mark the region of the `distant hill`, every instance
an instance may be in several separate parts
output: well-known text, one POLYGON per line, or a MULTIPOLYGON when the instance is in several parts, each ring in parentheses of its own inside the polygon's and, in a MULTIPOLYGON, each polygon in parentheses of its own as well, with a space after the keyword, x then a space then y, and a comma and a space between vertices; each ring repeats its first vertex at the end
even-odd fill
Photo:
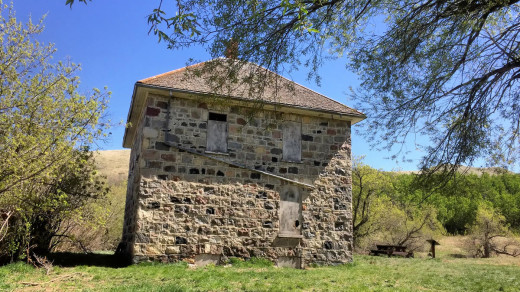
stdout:
POLYGON ((126 182, 128 176, 129 160, 130 154, 130 150, 105 150, 101 151, 97 151, 94 156, 98 167, 98 171, 103 175, 107 177, 109 184, 114 185, 118 184, 122 182, 126 182))
MULTIPOLYGON (((481 175, 485 173, 489 174, 490 175, 496 175, 504 173, 511 173, 511 172, 503 168, 498 167, 480 168, 465 166, 460 166, 458 170, 459 173, 466 174, 472 174, 480 176, 481 175)), ((403 174, 410 174, 417 173, 420 171, 396 171, 396 173, 403 174)))
POLYGON ((492 175, 496 175, 504 173, 510 173, 510 171, 506 170, 506 169, 498 167, 479 168, 463 166, 459 168, 459 172, 468 174, 472 174, 481 175, 485 173, 492 175))

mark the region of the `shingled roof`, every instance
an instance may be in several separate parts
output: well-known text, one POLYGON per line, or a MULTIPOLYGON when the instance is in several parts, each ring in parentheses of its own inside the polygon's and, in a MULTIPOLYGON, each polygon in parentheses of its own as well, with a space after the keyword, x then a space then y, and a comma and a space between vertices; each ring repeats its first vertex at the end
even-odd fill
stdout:
POLYGON ((200 63, 151 77, 138 81, 137 84, 142 84, 205 94, 216 94, 241 99, 260 100, 264 102, 315 110, 328 111, 336 113, 355 116, 364 119, 365 115, 358 111, 294 82, 255 64, 242 62, 230 69, 231 64, 239 61, 228 59, 217 59, 200 63), (262 92, 250 89, 265 81, 262 92), (227 82, 227 74, 233 74, 233 81, 227 82), (226 78, 211 78, 222 74, 226 74, 226 78), (256 81, 253 77, 261 75, 256 81))
MULTIPOLYGON (((186 96, 215 96, 237 100, 260 102, 271 105, 281 111, 293 109, 293 110, 304 111, 308 114, 316 113, 321 116, 330 114, 338 118, 350 120, 353 124, 366 118, 364 114, 314 91, 281 76, 258 65, 233 59, 220 58, 189 66, 144 79, 137 81, 135 86, 127 122, 133 124, 137 122, 142 108, 145 102, 146 91, 160 91, 165 90, 169 91, 170 95, 174 92, 186 96)), ((134 127, 126 128, 123 146, 130 147, 134 134, 134 127)))

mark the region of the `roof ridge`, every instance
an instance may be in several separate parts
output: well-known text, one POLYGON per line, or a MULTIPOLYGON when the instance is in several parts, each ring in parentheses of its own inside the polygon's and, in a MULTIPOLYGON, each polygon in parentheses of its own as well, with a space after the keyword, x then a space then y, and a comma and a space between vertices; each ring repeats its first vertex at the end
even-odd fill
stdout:
MULTIPOLYGON (((187 66, 137 81, 137 83, 162 86, 165 87, 199 91, 200 93, 209 92, 210 88, 200 83, 200 77, 195 76, 184 81, 179 78, 180 74, 192 68, 196 68, 216 61, 220 63, 225 63, 225 61, 239 62, 243 64, 240 68, 240 75, 246 74, 249 69, 260 73, 258 70, 264 71, 268 78, 271 76, 280 81, 273 82, 267 86, 274 96, 278 95, 281 99, 276 103, 299 106, 316 110, 321 109, 328 110, 340 113, 345 113, 361 117, 366 117, 363 113, 325 95, 307 87, 269 69, 252 62, 219 57, 206 61, 187 66)), ((269 96, 259 97, 266 102, 273 102, 269 96)), ((240 97, 248 99, 248 95, 240 97)))
MULTIPOLYGON (((308 90, 321 96, 333 102, 342 106, 348 107, 348 108, 353 110, 359 113, 359 114, 363 114, 362 113, 355 109, 350 107, 331 98, 325 95, 307 87, 299 83, 289 79, 286 77, 280 74, 273 72, 275 74, 301 87, 304 89, 308 90)), ((272 72, 271 70, 267 69, 268 70, 271 72, 272 72)), ((260 67, 264 68, 261 66, 260 66, 260 67)))

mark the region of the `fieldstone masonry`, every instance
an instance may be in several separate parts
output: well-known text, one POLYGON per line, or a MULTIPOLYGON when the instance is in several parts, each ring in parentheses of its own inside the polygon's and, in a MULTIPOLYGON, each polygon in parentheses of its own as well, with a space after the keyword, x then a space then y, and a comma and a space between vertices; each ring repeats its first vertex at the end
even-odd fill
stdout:
POLYGON ((228 257, 266 257, 274 261, 292 259, 302 267, 310 263, 327 264, 350 262, 352 255, 350 149, 350 122, 340 121, 283 113, 265 112, 249 121, 239 108, 208 108, 207 104, 194 100, 156 95, 150 95, 132 150, 123 239, 126 249, 136 262, 147 260, 174 261, 185 259, 193 259, 202 254, 214 255, 216 260, 228 257), (289 186, 296 187, 301 197, 299 227, 301 235, 279 237, 281 194, 289 186), (207 120, 210 111, 228 114, 228 154, 205 153, 207 120), (284 162, 282 155, 282 133, 283 121, 301 122, 301 138, 302 162, 284 162))
POLYGON ((352 261, 351 167, 350 140, 351 122, 345 118, 312 115, 302 111, 265 110, 257 112, 251 119, 247 105, 210 103, 202 96, 188 96, 160 90, 147 93, 134 127, 131 156, 123 235, 119 251, 131 257, 134 262, 156 260, 166 262, 182 260, 203 264, 224 262, 228 257, 265 257, 283 266, 304 267, 310 264, 337 264, 352 261), (219 129, 217 138, 208 143, 209 129, 219 129), (284 140, 284 133, 297 137, 289 143, 284 140), (220 151, 208 151, 207 146, 220 151))

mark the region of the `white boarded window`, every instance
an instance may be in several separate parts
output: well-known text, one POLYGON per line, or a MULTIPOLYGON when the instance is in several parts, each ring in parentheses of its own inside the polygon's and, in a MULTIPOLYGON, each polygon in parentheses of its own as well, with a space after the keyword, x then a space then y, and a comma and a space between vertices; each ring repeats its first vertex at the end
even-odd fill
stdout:
POLYGON ((227 121, 227 115, 225 114, 212 113, 210 112, 208 117, 207 134, 207 142, 206 151, 213 152, 223 153, 227 153, 227 138, 228 134, 227 121))
POLYGON ((295 122, 285 122, 283 128, 283 160, 291 162, 301 162, 301 123, 295 122))

